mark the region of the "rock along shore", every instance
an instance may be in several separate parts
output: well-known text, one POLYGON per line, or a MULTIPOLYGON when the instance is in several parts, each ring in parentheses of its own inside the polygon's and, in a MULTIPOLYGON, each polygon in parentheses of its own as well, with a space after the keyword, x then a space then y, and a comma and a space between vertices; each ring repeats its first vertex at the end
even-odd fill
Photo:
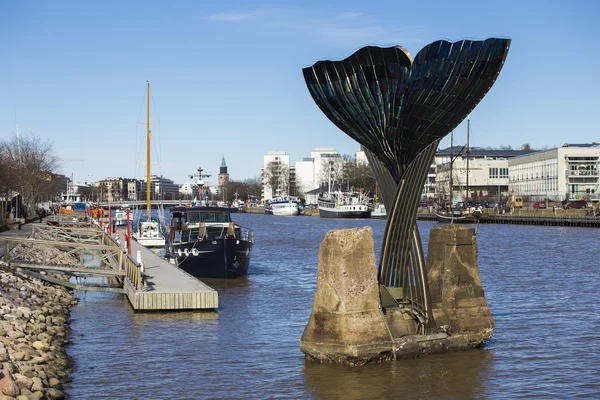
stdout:
POLYGON ((46 399, 60 399, 66 396, 62 390, 62 385, 67 379, 68 363, 64 346, 69 342, 66 337, 69 328, 67 323, 70 307, 77 302, 68 289, 41 281, 13 271, 8 265, 0 260, 0 400, 16 399, 21 400, 46 399))

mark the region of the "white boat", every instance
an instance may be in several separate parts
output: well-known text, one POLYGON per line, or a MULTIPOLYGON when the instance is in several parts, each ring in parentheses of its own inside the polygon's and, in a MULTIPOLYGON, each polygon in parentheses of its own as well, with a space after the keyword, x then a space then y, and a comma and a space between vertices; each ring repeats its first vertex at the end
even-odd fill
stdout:
POLYGON ((380 203, 376 203, 371 213, 371 217, 374 218, 378 218, 383 219, 387 218, 387 212, 384 204, 380 203))
MULTIPOLYGON (((126 210, 120 209, 119 209, 115 211, 115 225, 118 226, 126 226, 127 224, 127 214, 126 210)), ((131 223, 132 219, 133 212, 129 212, 129 220, 131 223)))
POLYGON ((274 196, 270 202, 272 214, 275 216, 295 216, 299 214, 299 208, 298 199, 293 197, 274 196))
POLYGON ((146 132, 147 142, 146 177, 146 218, 140 218, 136 231, 131 235, 140 244, 147 247, 165 247, 165 238, 163 232, 162 226, 159 220, 151 217, 151 205, 150 201, 151 189, 151 176, 150 167, 151 163, 150 156, 150 85, 148 82, 147 89, 147 109, 146 132))
POLYGON ((140 244, 146 247, 165 247, 165 239, 162 230, 160 222, 154 219, 146 220, 148 219, 139 221, 137 229, 132 235, 140 244))
POLYGON ((329 192, 320 195, 318 199, 319 215, 323 218, 371 218, 371 210, 367 203, 367 199, 360 194, 353 192, 329 192))

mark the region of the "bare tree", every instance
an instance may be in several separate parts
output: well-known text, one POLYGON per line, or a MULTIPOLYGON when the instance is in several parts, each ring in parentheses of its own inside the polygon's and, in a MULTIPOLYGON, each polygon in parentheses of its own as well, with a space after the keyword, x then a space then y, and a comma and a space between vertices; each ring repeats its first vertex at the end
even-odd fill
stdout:
POLYGON ((0 144, 0 219, 0 225, 4 223, 8 212, 10 212, 13 193, 15 193, 17 188, 16 179, 16 168, 9 160, 7 155, 3 150, 3 148, 0 144))
POLYGON ((366 163, 358 161, 354 156, 344 155, 344 173, 346 180, 346 187, 349 189, 361 192, 370 197, 375 195, 376 191, 376 180, 369 165, 366 163))
POLYGON ((263 179, 264 185, 270 189, 272 195, 286 195, 289 188, 289 170, 287 166, 278 162, 269 162, 263 171, 263 179))
POLYGON ((9 169, 14 170, 14 181, 12 190, 16 191, 21 195, 26 215, 34 215, 38 202, 49 200, 57 194, 58 187, 52 179, 53 173, 58 167, 58 159, 54 154, 51 142, 43 141, 34 135, 26 135, 19 137, 15 135, 8 140, 0 142, 0 152, 9 169))
POLYGON ((320 186, 328 187, 331 186, 331 190, 341 190, 344 182, 344 159, 341 157, 323 157, 321 160, 321 167, 320 172, 317 178, 320 186))

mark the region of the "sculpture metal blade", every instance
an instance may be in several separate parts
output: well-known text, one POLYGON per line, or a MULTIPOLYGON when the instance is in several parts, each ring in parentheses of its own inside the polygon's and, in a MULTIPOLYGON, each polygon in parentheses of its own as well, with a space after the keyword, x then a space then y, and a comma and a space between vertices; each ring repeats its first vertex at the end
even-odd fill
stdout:
POLYGON ((339 128, 362 145, 381 190, 388 215, 377 277, 381 287, 383 306, 396 305, 419 321, 419 332, 424 334, 433 323, 426 279, 424 257, 416 222, 416 215, 421 193, 439 141, 463 121, 491 88, 502 68, 510 46, 510 39, 491 38, 483 41, 464 40, 459 42, 437 41, 422 48, 414 59, 400 46, 385 48, 371 46, 363 47, 346 59, 339 61, 320 61, 302 70, 311 96, 323 113, 339 128))

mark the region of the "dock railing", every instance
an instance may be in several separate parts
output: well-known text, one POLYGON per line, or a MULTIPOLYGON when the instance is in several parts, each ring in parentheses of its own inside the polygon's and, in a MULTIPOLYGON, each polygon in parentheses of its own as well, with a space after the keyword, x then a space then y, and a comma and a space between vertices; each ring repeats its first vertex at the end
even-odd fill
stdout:
POLYGON ((141 266, 131 255, 127 254, 127 255, 124 259, 124 265, 126 274, 125 277, 136 291, 139 291, 141 288, 141 266))

